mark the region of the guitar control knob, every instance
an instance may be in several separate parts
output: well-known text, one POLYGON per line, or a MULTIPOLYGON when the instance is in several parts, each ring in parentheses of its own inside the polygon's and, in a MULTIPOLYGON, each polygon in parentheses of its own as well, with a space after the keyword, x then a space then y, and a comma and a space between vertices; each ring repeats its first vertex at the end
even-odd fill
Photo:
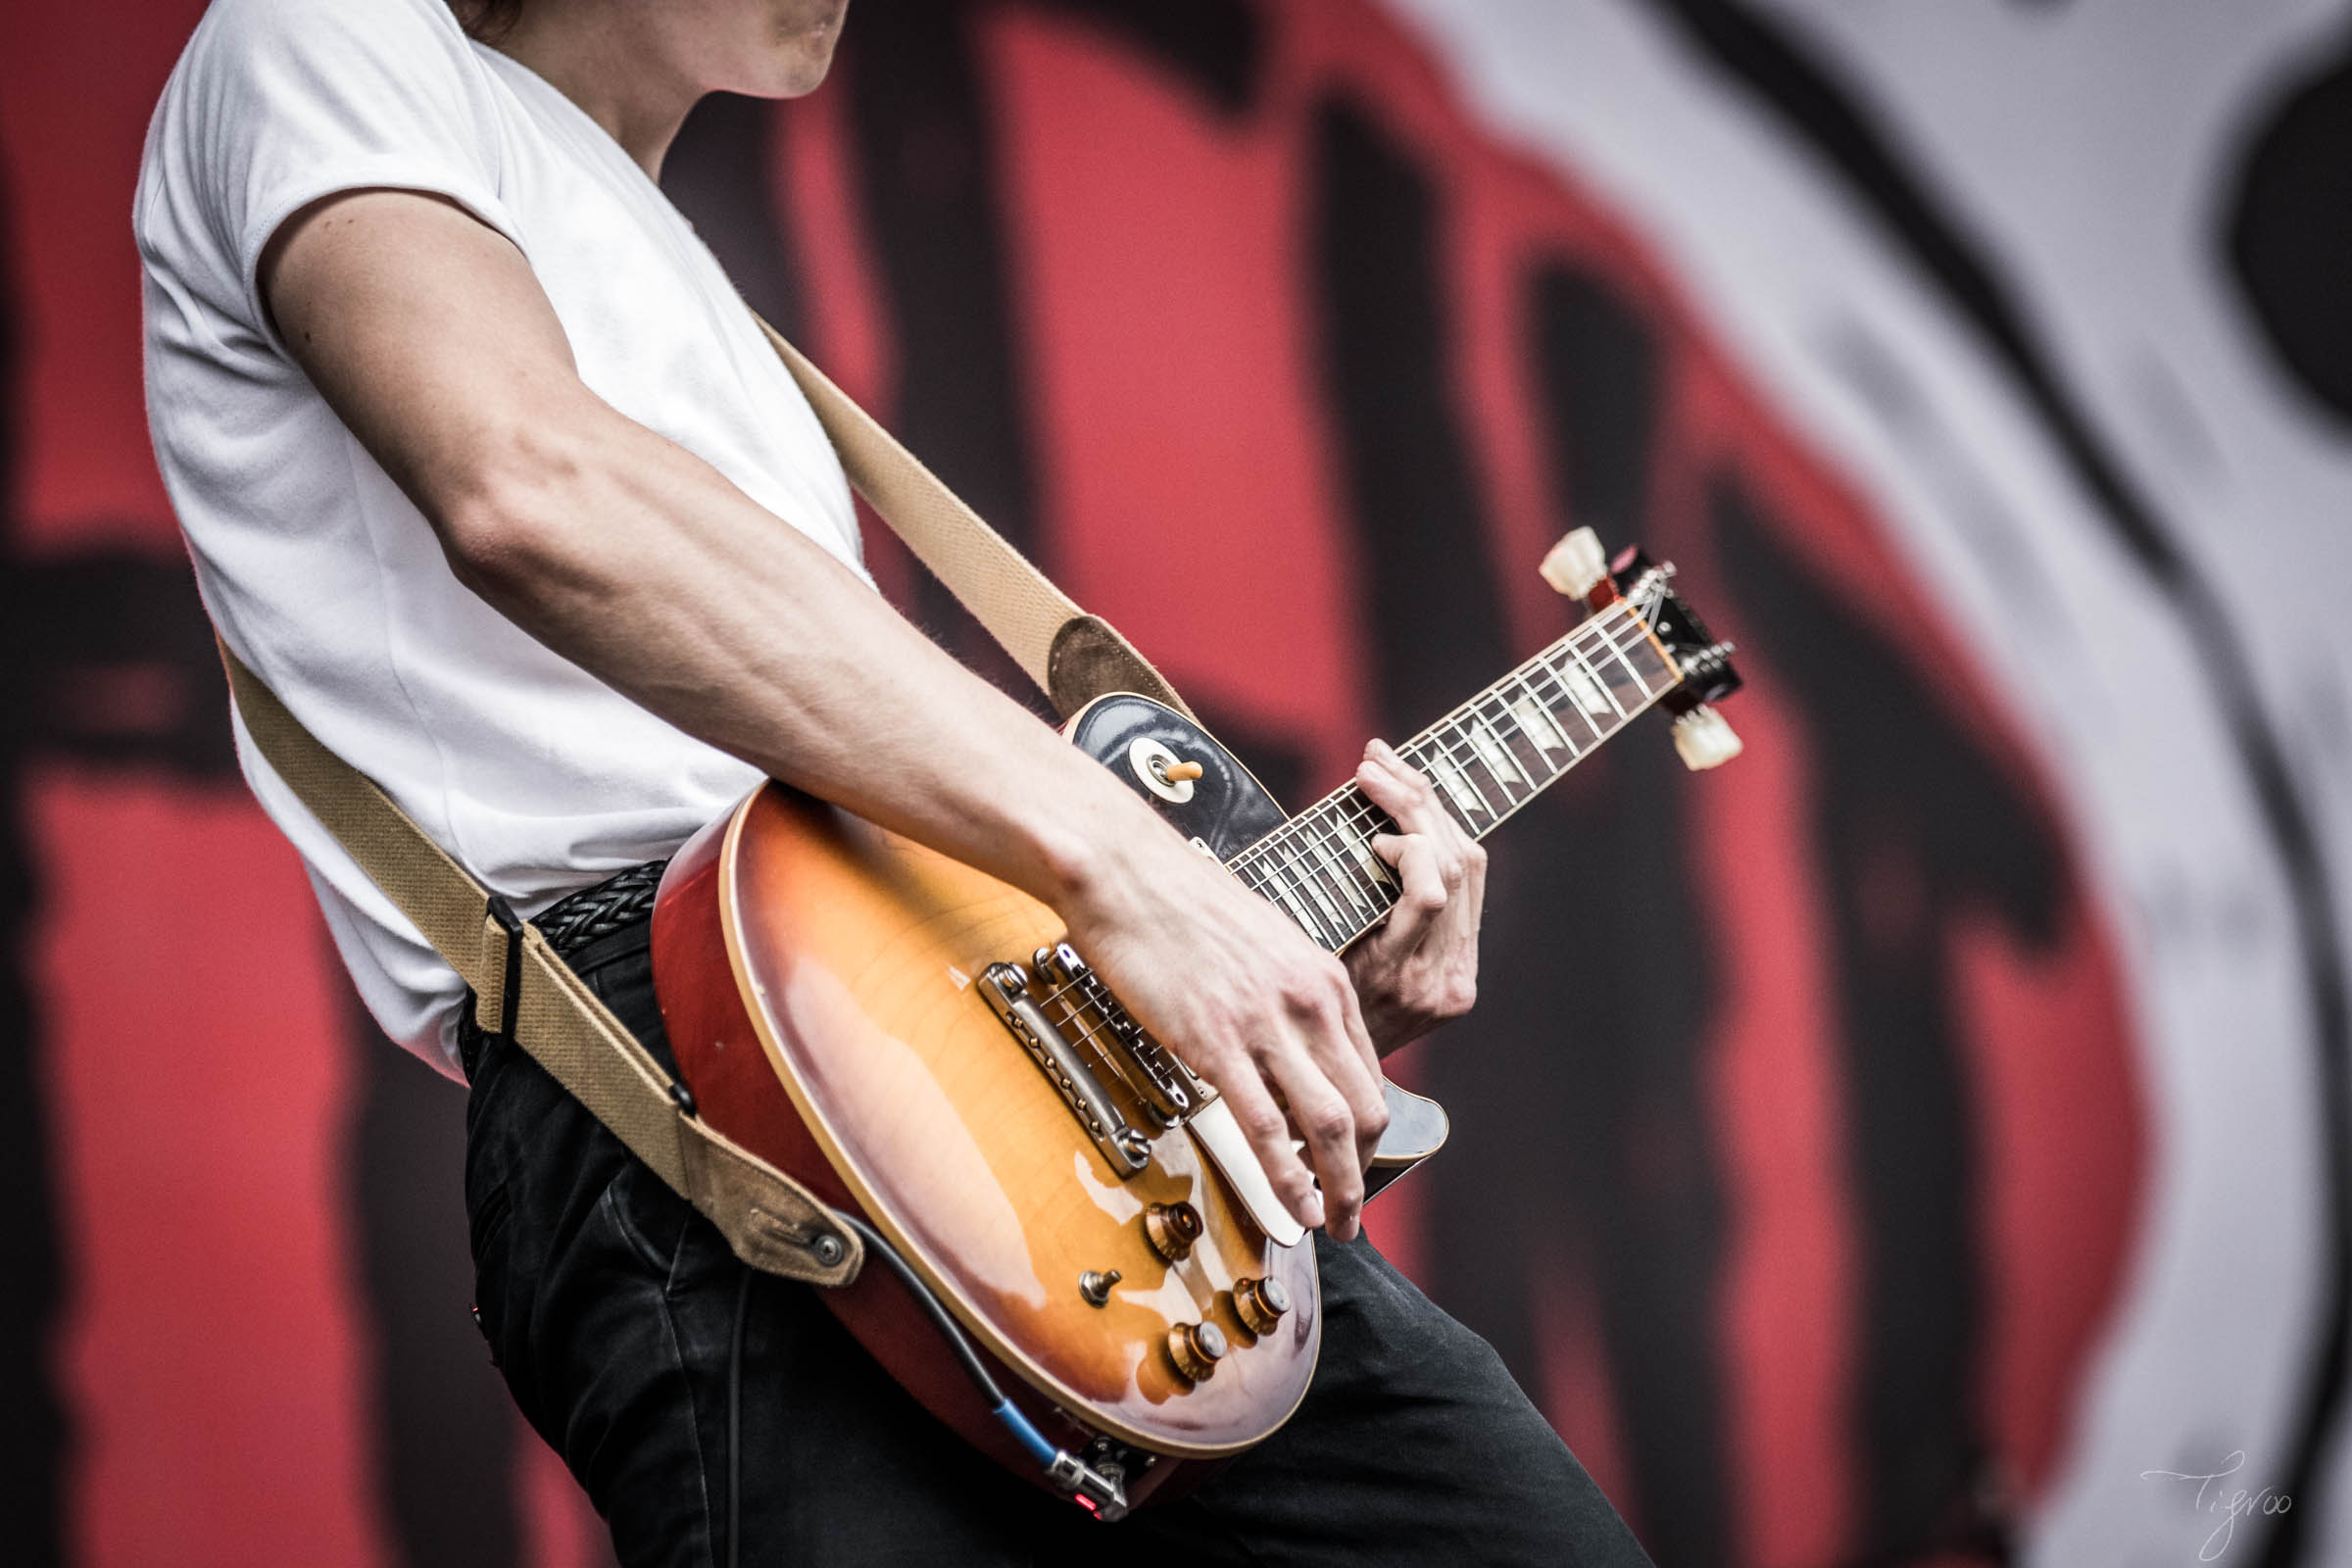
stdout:
POLYGON ((1190 1202, 1180 1201, 1173 1203, 1152 1203, 1144 1213, 1144 1227, 1147 1240, 1153 1251, 1165 1261, 1173 1263, 1187 1258, 1203 1232, 1202 1221, 1197 1209, 1190 1202))
POLYGON ((1693 771, 1708 770, 1731 760, 1742 753, 1743 744, 1719 712, 1712 707, 1702 704, 1676 718, 1673 725, 1674 740, 1679 755, 1687 767, 1693 771))
POLYGON ((1171 1361, 1178 1374, 1191 1385, 1204 1382, 1214 1374, 1216 1363, 1228 1353, 1229 1344, 1221 1330, 1214 1323, 1203 1322, 1196 1324, 1178 1324, 1168 1331, 1166 1343, 1171 1361))
POLYGON ((1293 1304, 1288 1289, 1277 1279, 1269 1277, 1262 1279, 1242 1278, 1234 1287, 1234 1302, 1237 1315, 1251 1334, 1261 1338, 1272 1333, 1293 1304))

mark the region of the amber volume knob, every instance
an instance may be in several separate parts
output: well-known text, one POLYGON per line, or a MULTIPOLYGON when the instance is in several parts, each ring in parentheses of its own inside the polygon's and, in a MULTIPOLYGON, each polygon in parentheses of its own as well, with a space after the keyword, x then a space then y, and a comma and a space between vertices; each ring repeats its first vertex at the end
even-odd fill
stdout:
POLYGON ((1143 1220, 1147 1241, 1154 1252, 1167 1262, 1173 1263, 1185 1259, 1202 1234, 1203 1224, 1198 1210, 1187 1201, 1171 1203, 1152 1203, 1146 1209, 1143 1220))
POLYGON ((1241 1321, 1252 1334, 1261 1338, 1273 1332, 1282 1316, 1290 1310, 1293 1303, 1288 1289, 1278 1280, 1270 1277, 1262 1279, 1242 1279, 1235 1285, 1233 1294, 1236 1312, 1241 1321))
POLYGON ((1216 1363, 1228 1352, 1228 1342, 1220 1329, 1213 1323, 1203 1322, 1196 1324, 1179 1324, 1168 1331, 1166 1342, 1171 1361, 1179 1375, 1189 1383, 1198 1384, 1205 1381, 1213 1375, 1216 1363))

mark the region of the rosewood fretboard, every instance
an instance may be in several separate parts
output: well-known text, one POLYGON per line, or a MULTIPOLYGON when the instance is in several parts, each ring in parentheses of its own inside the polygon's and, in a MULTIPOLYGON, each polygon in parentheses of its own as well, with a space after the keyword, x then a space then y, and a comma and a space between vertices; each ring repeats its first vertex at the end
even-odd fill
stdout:
MULTIPOLYGON (((1402 745, 1396 751, 1435 782, 1443 805, 1474 839, 1485 836, 1676 685, 1681 679, 1629 602, 1620 599, 1402 745)), ((1337 952, 1379 922, 1399 896, 1396 874, 1369 846, 1372 835, 1396 831, 1395 823, 1350 781, 1233 858, 1227 865, 1247 884, 1283 908, 1320 945, 1337 952)))

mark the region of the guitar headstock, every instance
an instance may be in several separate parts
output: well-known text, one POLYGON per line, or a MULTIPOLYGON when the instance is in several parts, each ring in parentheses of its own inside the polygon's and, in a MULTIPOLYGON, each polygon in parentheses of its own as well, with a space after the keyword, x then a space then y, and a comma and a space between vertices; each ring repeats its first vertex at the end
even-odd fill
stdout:
POLYGON ((1546 556, 1540 571, 1556 590, 1584 602, 1596 612, 1618 599, 1626 601, 1669 655, 1681 682, 1658 703, 1674 714, 1675 745, 1685 763, 1695 771, 1717 766, 1740 754, 1742 744, 1712 705, 1738 692, 1742 683, 1731 660, 1735 645, 1717 639, 1674 588, 1672 564, 1654 564, 1639 547, 1630 547, 1608 562, 1591 528, 1579 528, 1568 535, 1546 556))

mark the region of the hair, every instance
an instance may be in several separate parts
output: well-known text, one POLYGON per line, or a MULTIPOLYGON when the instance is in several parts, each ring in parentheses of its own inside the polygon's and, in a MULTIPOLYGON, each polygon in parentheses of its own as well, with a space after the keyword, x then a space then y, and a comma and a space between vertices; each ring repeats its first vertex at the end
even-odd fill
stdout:
POLYGON ((467 35, 479 42, 493 45, 508 34, 519 20, 524 0, 446 0, 467 35))

